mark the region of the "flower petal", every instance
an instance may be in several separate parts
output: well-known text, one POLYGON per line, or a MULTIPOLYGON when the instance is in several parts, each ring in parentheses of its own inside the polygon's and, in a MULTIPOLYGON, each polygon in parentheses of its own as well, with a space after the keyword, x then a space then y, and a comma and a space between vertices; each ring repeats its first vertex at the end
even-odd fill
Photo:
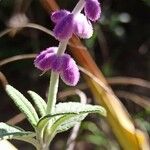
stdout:
POLYGON ((34 63, 35 67, 36 67, 41 70, 44 71, 51 69, 52 65, 52 63, 54 60, 53 55, 55 55, 58 49, 58 47, 49 47, 51 48, 47 48, 47 49, 43 51, 38 55, 37 56, 34 61, 34 63))
POLYGON ((54 29, 54 34, 56 38, 57 39, 61 41, 61 40, 65 40, 71 38, 72 34, 73 34, 74 26, 74 18, 73 14, 70 14, 68 15, 62 19, 61 20, 61 21, 57 23, 54 29))
POLYGON ((60 10, 53 12, 51 16, 51 19, 54 23, 58 23, 61 19, 65 17, 69 14, 70 14, 70 12, 66 10, 60 10))
POLYGON ((85 15, 89 18, 87 19, 90 19, 91 21, 95 21, 99 19, 101 14, 101 10, 100 3, 99 4, 98 0, 85 0, 86 2, 84 8, 85 15))
POLYGON ((64 58, 62 62, 63 66, 62 64, 62 71, 60 72, 60 76, 61 78, 67 85, 74 86, 78 83, 80 76, 80 75, 78 67, 73 59, 67 54, 66 54, 63 56, 64 58))
POLYGON ((62 69, 62 56, 60 56, 56 54, 52 56, 53 58, 52 57, 53 61, 51 63, 51 67, 53 71, 58 72, 60 72, 62 69))
POLYGON ((80 13, 81 14, 77 14, 75 17, 75 23, 76 21, 74 29, 75 34, 76 34, 81 38, 90 38, 93 34, 93 28, 91 23, 88 19, 87 21, 86 15, 85 17, 84 15, 80 13))

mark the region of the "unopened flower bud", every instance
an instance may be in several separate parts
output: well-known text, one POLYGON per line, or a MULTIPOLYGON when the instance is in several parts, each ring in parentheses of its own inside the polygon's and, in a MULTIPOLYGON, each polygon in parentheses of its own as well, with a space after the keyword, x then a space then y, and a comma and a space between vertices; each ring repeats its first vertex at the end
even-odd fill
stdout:
POLYGON ((62 69, 62 56, 60 56, 56 54, 52 56, 53 58, 52 57, 53 61, 51 62, 51 66, 52 70, 59 73, 62 69))
POLYGON ((64 16, 62 20, 57 23, 54 29, 54 34, 56 38, 57 39, 61 41, 64 40, 71 38, 72 34, 73 34, 74 26, 74 18, 73 14, 71 14, 67 15, 65 18, 64 16))
POLYGON ((53 12, 51 16, 51 19, 54 23, 58 23, 61 19, 65 17, 69 14, 70 14, 70 12, 66 10, 60 10, 53 12))
POLYGON ((79 70, 78 67, 75 62, 68 54, 64 54, 62 58, 62 65, 63 63, 62 67, 62 71, 60 72, 60 76, 61 78, 67 85, 74 86, 78 83, 80 76, 79 70))
POLYGON ((100 3, 99 4, 98 0, 85 0, 86 4, 85 2, 84 10, 85 14, 88 18, 89 19, 92 21, 95 21, 99 19, 101 14, 101 10, 100 3))
POLYGON ((51 48, 47 48, 47 49, 43 51, 38 55, 37 56, 34 61, 34 63, 35 67, 36 67, 41 70, 44 71, 46 71, 52 68, 52 66, 54 59, 56 53, 58 49, 58 47, 49 47, 51 48))

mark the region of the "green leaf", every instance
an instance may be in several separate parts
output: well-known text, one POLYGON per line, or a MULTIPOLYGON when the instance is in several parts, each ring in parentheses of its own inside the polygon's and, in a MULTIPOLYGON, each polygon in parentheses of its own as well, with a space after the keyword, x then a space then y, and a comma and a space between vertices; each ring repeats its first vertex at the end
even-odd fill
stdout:
POLYGON ((29 138, 31 138, 35 136, 35 133, 27 131, 25 131, 22 129, 18 127, 14 127, 5 123, 1 122, 0 123, 0 140, 7 139, 22 139, 26 138, 24 139, 29 138))
POLYGON ((46 113, 46 109, 47 105, 45 101, 36 93, 33 91, 28 91, 28 93, 32 98, 41 116, 44 116, 46 113))
POLYGON ((19 109, 20 111, 24 113, 29 121, 32 125, 33 127, 36 126, 39 119, 37 114, 34 108, 30 102, 17 90, 11 86, 10 85, 6 85, 6 91, 7 93, 11 98, 19 109))
POLYGON ((67 103, 60 103, 56 105, 55 114, 58 114, 62 112, 65 113, 77 113, 71 116, 67 120, 62 122, 60 126, 58 127, 57 132, 61 132, 65 131, 74 126, 77 122, 81 122, 89 113, 98 113, 105 116, 106 114, 106 112, 104 108, 100 106, 87 104, 83 104, 75 102, 71 102, 67 103))
POLYGON ((58 103, 55 107, 55 109, 54 114, 67 113, 78 113, 76 114, 84 112, 86 113, 87 111, 87 113, 90 112, 92 113, 93 112, 91 111, 96 112, 104 116, 106 116, 106 112, 104 108, 98 105, 84 104, 77 102, 70 102, 66 103, 58 103))
POLYGON ((95 106, 88 104, 83 104, 74 102, 71 102, 67 103, 61 103, 57 104, 53 115, 49 115, 42 117, 38 123, 38 128, 45 128, 46 132, 45 133, 46 138, 44 139, 52 139, 55 134, 58 133, 63 132, 69 129, 74 126, 77 122, 81 122, 89 113, 99 113, 105 116, 106 114, 106 113, 105 109, 100 106, 95 106))
POLYGON ((61 132, 65 131, 74 126, 77 122, 81 122, 89 113, 98 113, 105 116, 106 114, 106 112, 104 108, 100 106, 95 105, 85 104, 74 102, 70 102, 66 103, 61 103, 57 104, 55 110, 55 114, 63 113, 67 114, 65 113, 76 113, 72 116, 68 118, 71 118, 67 120, 61 123, 61 124, 57 130, 57 132, 61 132))
POLYGON ((81 114, 96 113, 96 112, 102 114, 100 115, 106 116, 106 112, 104 108, 100 106, 87 104, 83 104, 76 102, 69 102, 67 103, 60 103, 55 106, 54 114, 45 116, 39 120, 38 124, 37 126, 41 128, 44 124, 45 125, 48 120, 52 120, 50 121, 53 122, 63 116, 66 115, 72 114, 77 115, 81 114))

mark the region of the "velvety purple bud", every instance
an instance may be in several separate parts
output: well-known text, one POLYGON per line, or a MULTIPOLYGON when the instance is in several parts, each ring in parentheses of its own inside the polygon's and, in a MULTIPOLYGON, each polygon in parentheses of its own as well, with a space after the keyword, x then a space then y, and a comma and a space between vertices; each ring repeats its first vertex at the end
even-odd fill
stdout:
POLYGON ((43 51, 38 55, 37 56, 34 61, 34 63, 35 67, 36 67, 41 70, 44 71, 51 69, 52 65, 52 63, 54 60, 54 58, 53 58, 56 53, 58 49, 58 47, 49 47, 51 48, 47 48, 47 49, 43 51))
POLYGON ((56 53, 58 49, 58 47, 50 47, 45 50, 41 52, 39 52, 41 53, 37 55, 35 60, 36 61, 34 62, 39 61, 44 57, 45 57, 46 54, 51 53, 56 53))
POLYGON ((69 14, 70 14, 70 12, 66 10, 60 10, 53 12, 51 16, 51 19, 54 23, 58 23, 61 19, 65 17, 69 14))
POLYGON ((99 19, 101 14, 101 10, 100 3, 99 4, 98 0, 85 0, 86 2, 84 8, 85 15, 89 18, 87 19, 90 19, 91 21, 95 21, 99 19))
POLYGON ((62 69, 63 70, 64 70, 68 68, 71 68, 72 64, 74 63, 75 65, 75 61, 73 62, 73 61, 70 55, 66 54, 63 54, 63 56, 61 58, 62 67, 61 65, 62 69))
POLYGON ((51 70, 50 69, 52 68, 51 63, 53 61, 53 57, 51 57, 55 54, 49 54, 49 53, 45 55, 41 60, 37 61, 35 60, 34 64, 36 65, 34 66, 43 71, 51 70))
POLYGON ((68 15, 59 21, 56 25, 54 29, 54 34, 56 38, 57 39, 61 41, 61 40, 65 40, 71 38, 72 34, 73 34, 74 26, 74 18, 73 14, 70 14, 68 15))
POLYGON ((61 72, 60 76, 61 78, 65 83, 66 84, 70 86, 74 86, 78 83, 79 79, 80 76, 79 71, 77 68, 77 66, 74 66, 74 67, 66 69, 65 71, 61 72))
POLYGON ((57 53, 58 49, 58 47, 47 47, 49 48, 45 48, 47 49, 41 52, 42 53, 53 53, 51 52, 57 53))
POLYGON ((91 23, 88 19, 87 21, 86 15, 85 17, 84 15, 80 13, 81 14, 77 14, 75 17, 75 23, 76 21, 74 28, 74 33, 80 37, 81 38, 90 38, 93 34, 93 28, 91 23))
POLYGON ((62 56, 60 56, 56 54, 52 56, 53 58, 52 57, 53 61, 51 63, 51 67, 53 71, 58 72, 60 72, 62 69, 62 56))
POLYGON ((80 76, 79 70, 78 67, 75 62, 69 55, 65 54, 64 56, 63 54, 63 65, 62 69, 63 68, 63 69, 60 73, 60 76, 61 78, 67 85, 74 86, 78 83, 80 76), (67 68, 64 68, 63 67, 65 67, 67 68))

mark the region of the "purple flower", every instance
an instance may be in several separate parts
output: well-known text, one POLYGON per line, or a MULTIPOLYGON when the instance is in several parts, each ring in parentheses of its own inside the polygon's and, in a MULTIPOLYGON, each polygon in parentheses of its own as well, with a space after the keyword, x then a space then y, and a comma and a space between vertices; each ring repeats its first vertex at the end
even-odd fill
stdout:
POLYGON ((61 56, 56 54, 58 47, 51 47, 41 52, 36 58, 34 62, 35 67, 43 71, 47 71, 51 69, 54 71, 59 73, 61 78, 67 85, 74 86, 78 83, 80 75, 79 72, 79 70, 75 62, 71 57, 70 55, 66 54, 61 55, 61 56))
POLYGON ((69 14, 61 19, 56 25, 54 29, 54 34, 57 39, 61 41, 61 40, 65 40, 71 38, 74 28, 74 15, 70 13, 71 14, 69 14))
POLYGON ((81 38, 90 38, 92 36, 93 32, 93 28, 91 23, 84 15, 80 13, 74 16, 69 11, 63 10, 59 10, 61 11, 57 11, 52 14, 51 18, 54 23, 56 23, 56 25, 54 29, 54 34, 56 38, 60 40, 64 40, 69 38, 71 37, 73 33, 77 35, 81 38), (72 15, 71 16, 71 17, 68 16, 72 15), (73 20, 72 18, 73 16, 73 20))
POLYGON ((89 19, 92 21, 95 21, 99 19, 101 14, 101 10, 100 3, 99 4, 98 0, 85 0, 86 4, 85 2, 84 10, 85 14, 88 18, 89 19))
POLYGON ((79 70, 78 67, 75 62, 70 56, 71 55, 65 54, 62 56, 62 61, 63 59, 62 64, 63 64, 62 67, 62 71, 60 72, 60 76, 61 78, 67 85, 74 86, 78 83, 80 76, 79 70))
POLYGON ((69 85, 70 86, 74 86, 78 83, 79 79, 80 76, 79 71, 77 68, 77 66, 73 66, 75 67, 69 68, 67 69, 60 74, 61 79, 65 82, 65 84, 69 85))
POLYGON ((58 23, 61 19, 65 17, 69 14, 70 14, 70 12, 66 10, 60 10, 53 12, 51 16, 51 19, 54 23, 58 23))
POLYGON ((49 47, 51 48, 47 48, 47 49, 43 51, 38 55, 37 56, 34 61, 34 63, 35 67, 36 67, 41 70, 44 71, 46 71, 52 68, 53 60, 54 62, 54 57, 57 57, 55 55, 58 49, 58 47, 49 47))

